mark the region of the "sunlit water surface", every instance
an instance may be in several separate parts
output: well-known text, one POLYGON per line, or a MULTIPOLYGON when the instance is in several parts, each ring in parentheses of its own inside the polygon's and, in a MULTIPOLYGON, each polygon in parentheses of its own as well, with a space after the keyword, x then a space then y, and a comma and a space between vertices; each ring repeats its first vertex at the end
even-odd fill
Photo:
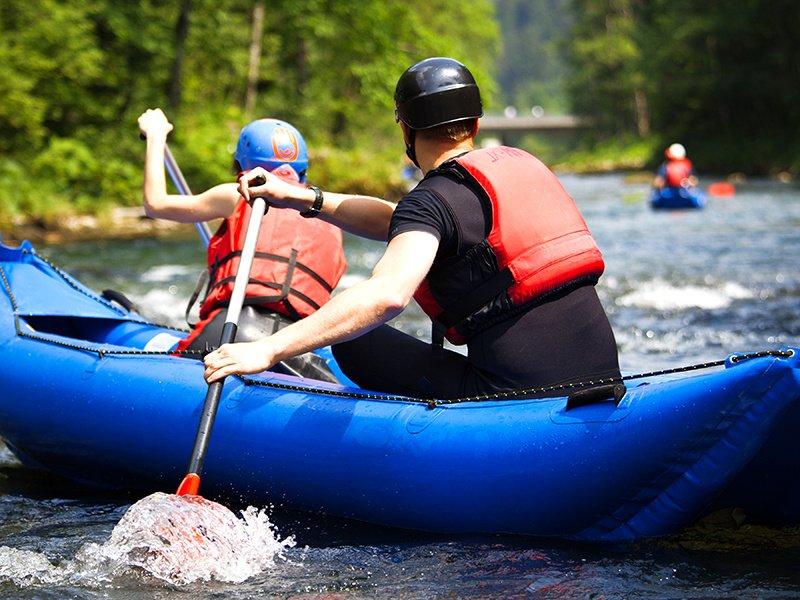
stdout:
MULTIPOLYGON (((800 530, 766 530, 720 514, 674 538, 617 546, 591 546, 513 538, 441 538, 369 527, 266 507, 224 507, 212 503, 188 504, 170 495, 154 495, 138 502, 136 498, 104 497, 20 467, 9 453, 0 445, 0 598, 186 598, 199 593, 206 597, 245 598, 268 595, 293 598, 346 597, 425 598, 432 597, 585 598, 783 597, 800 595, 800 530)), ((734 199, 711 199, 705 211, 653 213, 644 202, 646 186, 625 184, 620 175, 586 177, 564 176, 561 181, 576 198, 606 257, 607 270, 598 288, 616 334, 623 370, 634 372, 718 359, 733 351, 773 348, 800 341, 800 190, 783 184, 756 182, 740 187, 734 199)), ((152 319, 180 326, 187 301, 204 261, 196 240, 76 243, 42 248, 44 253, 92 288, 123 290, 152 319)), ((346 243, 350 268, 342 283, 346 286, 366 277, 381 252, 381 245, 348 238, 346 243)), ((394 324, 413 334, 426 337, 429 327, 418 309, 410 309, 394 324)))

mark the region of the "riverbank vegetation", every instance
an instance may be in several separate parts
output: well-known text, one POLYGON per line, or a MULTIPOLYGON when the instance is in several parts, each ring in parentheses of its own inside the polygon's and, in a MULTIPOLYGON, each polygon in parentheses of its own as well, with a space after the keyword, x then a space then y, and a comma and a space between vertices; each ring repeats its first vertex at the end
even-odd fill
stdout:
POLYGON ((234 0, 179 0, 128 3, 109 0, 4 0, 0 23, 0 223, 6 230, 19 220, 34 217, 46 227, 56 226, 67 214, 104 212, 116 205, 139 205, 144 147, 138 139, 136 117, 148 107, 162 106, 176 127, 169 141, 190 185, 198 189, 232 178, 232 153, 239 129, 251 119, 268 116, 286 119, 300 128, 310 145, 312 179, 323 186, 382 194, 401 185, 402 147, 394 122, 392 94, 399 73, 419 58, 435 54, 457 55, 470 64, 490 100, 495 92, 491 72, 496 56, 498 33, 491 0, 462 3, 433 0, 339 2, 324 0, 298 0, 238 2, 234 0))
POLYGON ((496 0, 503 46, 496 70, 503 104, 513 106, 520 115, 539 105, 548 114, 577 114, 588 118, 592 126, 581 135, 568 139, 550 136, 526 136, 521 142, 560 169, 580 171, 655 167, 663 158, 662 149, 676 140, 684 143, 702 172, 795 176, 800 173, 800 55, 795 48, 800 35, 800 13, 792 0, 699 3, 692 0, 496 0))

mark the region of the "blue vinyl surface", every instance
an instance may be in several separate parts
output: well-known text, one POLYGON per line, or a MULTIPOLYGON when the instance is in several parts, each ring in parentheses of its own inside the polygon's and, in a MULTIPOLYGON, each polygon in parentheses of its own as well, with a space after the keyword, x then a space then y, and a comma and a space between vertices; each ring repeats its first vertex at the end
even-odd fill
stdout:
POLYGON ((659 189, 652 189, 650 197, 650 201, 652 209, 692 209, 703 208, 706 203, 706 196, 699 188, 669 187, 664 187, 659 189))

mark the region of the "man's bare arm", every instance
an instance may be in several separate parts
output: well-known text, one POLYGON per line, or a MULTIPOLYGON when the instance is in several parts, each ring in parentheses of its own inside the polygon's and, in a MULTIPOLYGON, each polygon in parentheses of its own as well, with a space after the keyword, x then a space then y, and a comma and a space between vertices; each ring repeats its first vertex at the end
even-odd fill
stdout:
POLYGON ((353 339, 396 317, 407 305, 432 264, 439 244, 438 239, 429 233, 412 231, 399 235, 390 242, 384 255, 375 268, 370 278, 355 285, 334 297, 313 314, 279 331, 273 335, 255 342, 225 345, 206 356, 206 379, 210 382, 235 373, 253 373, 262 371, 283 360, 320 347, 353 339))
MULTIPOLYGON (((324 198, 322 209, 318 217, 346 231, 365 238, 383 241, 387 240, 390 221, 395 205, 385 200, 369 196, 323 192, 324 198)), ((239 193, 246 198, 255 197, 265 197, 271 206, 304 211, 311 207, 315 199, 315 192, 310 189, 289 184, 262 168, 257 168, 248 172, 240 180, 239 193), (253 184, 260 178, 266 182, 257 186, 253 184)))

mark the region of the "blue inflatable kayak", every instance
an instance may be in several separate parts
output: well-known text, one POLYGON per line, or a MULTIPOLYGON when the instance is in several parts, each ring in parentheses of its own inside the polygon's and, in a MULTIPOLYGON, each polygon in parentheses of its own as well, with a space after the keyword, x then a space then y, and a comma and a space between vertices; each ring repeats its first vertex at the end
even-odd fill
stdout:
MULTIPOLYGON (((783 520, 800 515, 796 440, 800 431, 800 367, 796 353, 789 349, 769 356, 730 358, 717 370, 630 381, 622 397, 472 399, 450 403, 400 397, 285 375, 268 373, 226 382, 203 473, 203 494, 260 504, 273 503, 389 526, 443 533, 508 533, 590 540, 625 540, 671 533, 707 512, 721 497, 752 504, 782 502, 783 520), (747 491, 760 478, 771 481, 763 497, 747 491)), ((41 258, 27 242, 18 248, 0 247, 0 436, 22 461, 84 483, 111 488, 172 491, 184 474, 205 394, 202 362, 164 353, 183 333, 151 324, 109 302, 41 258)))
POLYGON ((669 187, 664 187, 660 189, 654 188, 651 192, 650 201, 652 209, 696 209, 703 208, 706 203, 706 196, 699 188, 669 187))

